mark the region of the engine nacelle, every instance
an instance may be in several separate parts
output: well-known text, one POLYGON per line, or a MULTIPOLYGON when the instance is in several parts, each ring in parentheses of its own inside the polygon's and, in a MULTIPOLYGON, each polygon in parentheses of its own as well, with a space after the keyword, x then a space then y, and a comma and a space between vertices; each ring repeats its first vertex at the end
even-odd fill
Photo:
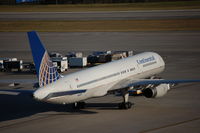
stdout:
POLYGON ((148 88, 144 90, 143 91, 143 95, 148 98, 155 98, 164 96, 170 88, 169 84, 161 84, 159 85, 154 88, 148 88))

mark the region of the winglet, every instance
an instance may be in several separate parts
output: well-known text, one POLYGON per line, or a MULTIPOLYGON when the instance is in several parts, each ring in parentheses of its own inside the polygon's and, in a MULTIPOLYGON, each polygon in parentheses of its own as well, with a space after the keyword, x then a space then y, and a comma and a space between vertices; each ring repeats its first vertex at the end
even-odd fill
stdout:
POLYGON ((40 87, 44 86, 53 82, 59 79, 60 77, 60 75, 59 75, 50 58, 47 51, 44 47, 37 34, 35 31, 33 31, 26 33, 28 34, 29 42, 32 53, 33 58, 35 65, 40 87))

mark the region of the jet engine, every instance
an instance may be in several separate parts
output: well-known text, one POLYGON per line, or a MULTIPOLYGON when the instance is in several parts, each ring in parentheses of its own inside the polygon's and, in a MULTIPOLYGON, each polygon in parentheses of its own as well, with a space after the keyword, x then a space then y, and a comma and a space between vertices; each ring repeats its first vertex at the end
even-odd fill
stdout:
POLYGON ((170 89, 170 85, 168 84, 161 84, 157 86, 152 88, 148 88, 143 90, 143 95, 148 98, 156 98, 164 96, 168 91, 170 89))

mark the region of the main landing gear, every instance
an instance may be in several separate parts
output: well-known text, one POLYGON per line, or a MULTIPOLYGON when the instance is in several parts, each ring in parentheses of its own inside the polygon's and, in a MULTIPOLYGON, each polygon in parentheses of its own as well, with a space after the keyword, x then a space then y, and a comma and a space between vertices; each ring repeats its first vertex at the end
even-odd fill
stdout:
MULTIPOLYGON (((128 101, 129 96, 128 89, 127 89, 125 90, 124 90, 121 92, 123 97, 123 102, 118 104, 119 109, 130 109, 132 106, 134 104, 128 101)), ((85 102, 75 102, 77 103, 73 103, 72 106, 73 109, 79 109, 77 110, 81 109, 84 109, 86 104, 85 102)))
POLYGON ((133 104, 132 103, 128 101, 129 95, 128 91, 126 90, 122 92, 123 100, 123 101, 121 104, 120 102, 118 106, 119 108, 120 109, 130 109, 131 108, 133 104))

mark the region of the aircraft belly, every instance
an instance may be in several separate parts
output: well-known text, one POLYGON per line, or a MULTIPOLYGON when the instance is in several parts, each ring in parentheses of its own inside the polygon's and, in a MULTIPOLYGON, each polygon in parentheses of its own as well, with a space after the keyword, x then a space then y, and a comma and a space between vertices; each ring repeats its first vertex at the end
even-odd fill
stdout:
POLYGON ((86 95, 84 94, 76 94, 74 95, 68 96, 70 95, 68 95, 56 97, 48 99, 47 102, 59 104, 66 104, 73 103, 83 100, 87 99, 86 95))

